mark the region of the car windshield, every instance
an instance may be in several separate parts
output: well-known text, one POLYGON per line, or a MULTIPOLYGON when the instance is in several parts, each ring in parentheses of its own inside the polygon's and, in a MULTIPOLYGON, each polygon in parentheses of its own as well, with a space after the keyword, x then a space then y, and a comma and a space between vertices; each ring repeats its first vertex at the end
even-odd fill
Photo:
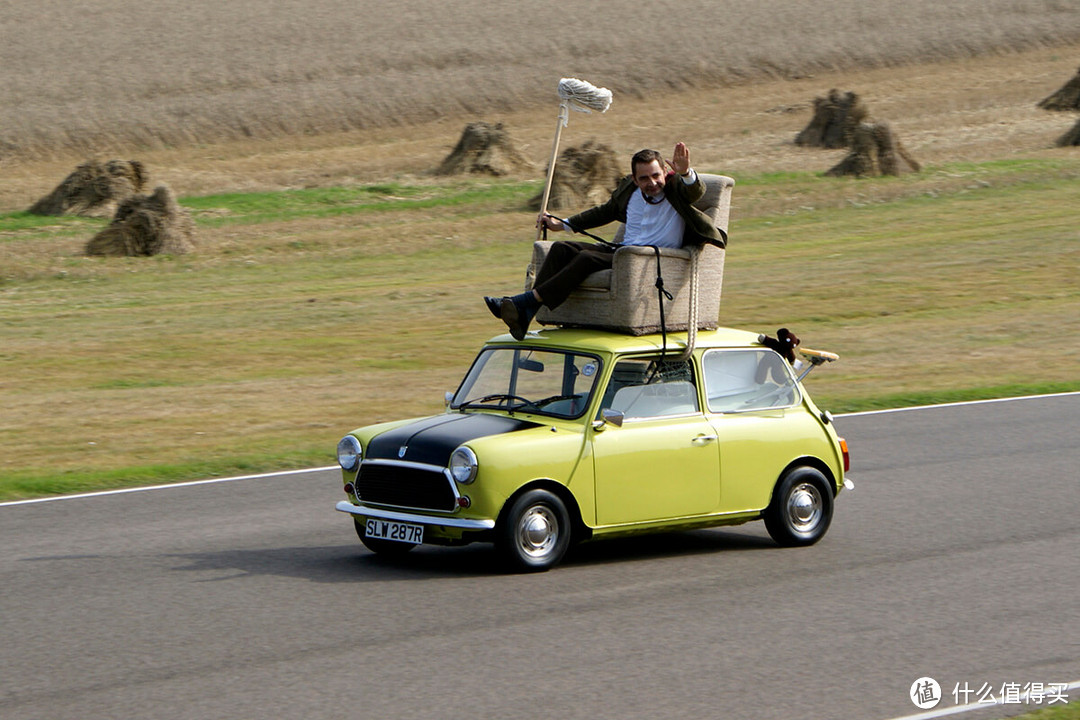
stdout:
POLYGON ((573 418, 581 416, 588 407, 601 368, 598 357, 567 352, 514 347, 498 348, 486 348, 480 353, 451 402, 451 408, 461 410, 484 408, 573 418))

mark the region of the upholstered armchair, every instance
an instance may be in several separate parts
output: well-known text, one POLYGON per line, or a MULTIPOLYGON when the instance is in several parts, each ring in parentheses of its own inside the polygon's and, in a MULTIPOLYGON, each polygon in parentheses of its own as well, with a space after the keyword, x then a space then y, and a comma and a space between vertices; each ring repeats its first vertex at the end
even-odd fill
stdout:
MULTIPOLYGON (((656 250, 652 247, 626 246, 615 251, 612 269, 591 274, 557 309, 541 308, 535 319, 541 324, 604 329, 636 335, 661 331, 659 296, 656 286, 657 270, 656 250)), ((660 268, 665 290, 674 296, 671 300, 664 299, 664 325, 667 331, 684 331, 689 329, 691 316, 696 317, 696 329, 716 329, 718 323, 725 250, 712 245, 704 245, 698 248, 660 249, 660 268), (696 301, 696 313, 691 305, 696 301)), ((706 186, 706 194, 694 205, 712 217, 716 227, 727 232, 731 192, 735 181, 729 177, 702 173, 701 177, 706 186)), ((531 289, 536 271, 543 262, 553 241, 536 241, 532 261, 527 271, 526 289, 531 289)), ((623 230, 621 226, 616 233, 615 243, 621 239, 623 230)))

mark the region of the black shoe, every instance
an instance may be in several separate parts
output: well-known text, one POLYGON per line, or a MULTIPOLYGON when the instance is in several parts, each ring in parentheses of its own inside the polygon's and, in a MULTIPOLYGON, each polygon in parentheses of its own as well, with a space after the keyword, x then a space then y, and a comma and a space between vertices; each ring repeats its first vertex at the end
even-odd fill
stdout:
POLYGON ((493 316, 499 319, 502 319, 501 310, 501 306, 502 298, 498 298, 489 296, 485 296, 484 301, 487 307, 493 316))
POLYGON ((519 341, 523 340, 527 332, 531 317, 529 314, 521 311, 516 303, 510 298, 504 298, 501 300, 500 313, 500 317, 506 324, 512 336, 519 341))

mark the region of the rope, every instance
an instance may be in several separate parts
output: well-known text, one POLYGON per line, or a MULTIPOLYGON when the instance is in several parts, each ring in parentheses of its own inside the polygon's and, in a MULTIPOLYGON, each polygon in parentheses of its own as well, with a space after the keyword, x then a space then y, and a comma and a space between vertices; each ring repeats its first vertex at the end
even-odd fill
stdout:
POLYGON ((698 285, 698 270, 701 246, 690 247, 691 259, 690 274, 691 272, 687 338, 687 347, 676 360, 683 361, 690 359, 695 347, 698 322, 698 298, 699 294, 698 285))
POLYGON ((664 362, 667 350, 666 334, 666 326, 664 306, 664 299, 670 300, 674 299, 671 293, 665 290, 664 283, 661 272, 661 254, 659 246, 651 246, 654 252, 656 258, 657 278, 655 282, 655 286, 658 291, 658 301, 662 339, 661 362, 664 362))
MULTIPOLYGON (((702 246, 693 246, 688 249, 690 253, 690 280, 687 337, 687 346, 674 361, 679 362, 688 360, 695 349, 698 324, 699 286, 699 263, 702 246)), ((659 246, 649 246, 654 250, 657 263, 657 278, 655 284, 658 290, 658 300, 662 339, 662 359, 666 354, 666 326, 664 306, 664 299, 673 300, 672 294, 664 288, 664 283, 661 272, 661 255, 659 246)), ((560 219, 563 224, 574 233, 584 235, 608 247, 617 248, 618 245, 588 232, 574 227, 565 219, 560 219)), ((542 225, 543 238, 547 240, 547 225, 542 225)))
MULTIPOLYGON (((605 246, 613 248, 621 247, 618 243, 613 243, 598 236, 590 233, 583 229, 576 228, 570 223, 568 219, 564 219, 545 213, 547 217, 555 217, 567 228, 573 233, 577 234, 581 234, 605 246)), ((546 234, 547 228, 546 223, 543 226, 545 240, 547 238, 546 234)))
MULTIPOLYGON (((700 247, 690 247, 690 280, 687 337, 687 347, 671 362, 681 362, 689 360, 695 348, 698 319, 698 268, 700 253, 700 247)), ((665 290, 660 267, 660 248, 654 246, 657 263, 657 276, 656 285, 659 294, 658 299, 662 339, 662 350, 661 355, 662 361, 667 353, 666 340, 666 326, 664 304, 665 296, 670 302, 673 298, 670 292, 665 290)))

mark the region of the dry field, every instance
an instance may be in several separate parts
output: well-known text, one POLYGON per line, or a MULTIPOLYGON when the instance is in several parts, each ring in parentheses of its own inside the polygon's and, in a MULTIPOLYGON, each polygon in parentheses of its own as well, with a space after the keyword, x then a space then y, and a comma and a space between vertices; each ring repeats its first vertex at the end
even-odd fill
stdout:
POLYGON ((46 0, 34 3, 3 3, 0 11, 0 158, 53 156, 61 152, 95 153, 124 147, 161 148, 248 138, 268 138, 391 127, 446 118, 548 108, 558 76, 578 76, 612 89, 620 99, 685 89, 730 87, 765 78, 799 78, 828 71, 890 67, 1056 46, 1080 41, 1080 4, 1075 0, 830 0, 811 4, 800 0, 683 0, 679 2, 548 0, 433 2, 429 0, 236 0, 225 3, 206 0, 112 1, 46 0))
MULTIPOLYGON (((772 78, 727 87, 658 91, 643 99, 616 93, 612 108, 605 115, 573 115, 563 137, 563 147, 590 139, 607 143, 626 156, 646 145, 664 148, 681 139, 689 144, 698 167, 737 176, 752 173, 795 171, 822 172, 843 158, 843 151, 818 151, 795 147, 792 140, 811 118, 813 98, 833 88, 856 91, 866 99, 874 118, 889 121, 918 160, 926 165, 1022 156, 1066 157, 1076 151, 1054 148, 1054 141, 1076 122, 1070 114, 1039 111, 1035 102, 1057 90, 1080 66, 1080 44, 892 67, 830 71, 797 78, 772 78)), ((430 175, 455 145, 466 121, 477 119, 503 123, 520 149, 536 164, 537 171, 520 179, 540 179, 550 151, 557 113, 556 76, 547 77, 547 96, 539 108, 516 110, 488 109, 475 115, 449 116, 408 126, 236 140, 153 149, 137 145, 96 146, 93 152, 59 148, 47 156, 0 156, 0 213, 25 209, 48 192, 79 163, 92 156, 140 159, 149 167, 152 183, 165 182, 181 196, 384 182, 436 182, 430 175)), ((750 213, 785 211, 802 203, 798 195, 764 198, 739 195, 738 210, 750 213)), ((923 177, 924 184, 950 183, 948 178, 931 172, 923 177)), ((867 192, 884 193, 903 191, 895 186, 867 192)), ((832 199, 841 205, 849 199, 842 195, 832 199)))

